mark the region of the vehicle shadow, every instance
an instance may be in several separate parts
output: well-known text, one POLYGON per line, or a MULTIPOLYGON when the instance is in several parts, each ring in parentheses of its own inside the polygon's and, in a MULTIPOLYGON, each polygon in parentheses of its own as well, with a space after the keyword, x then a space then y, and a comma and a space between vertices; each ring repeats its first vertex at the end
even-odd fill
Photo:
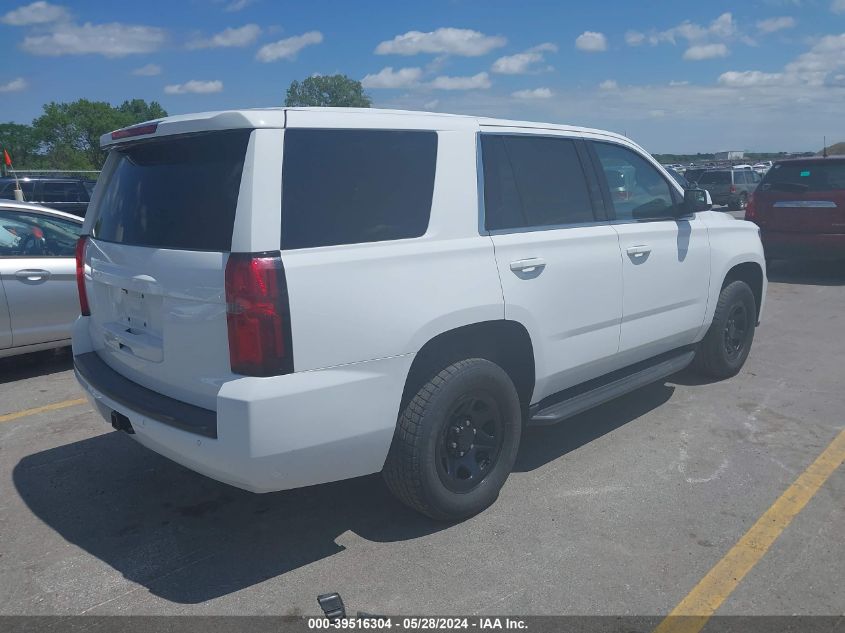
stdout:
POLYGON ((73 368, 72 357, 69 347, 56 350, 50 350, 3 358, 0 358, 0 384, 67 371, 73 368))
POLYGON ((516 472, 529 472, 559 458, 576 449, 634 420, 664 404, 671 398, 675 388, 661 381, 647 386, 554 425, 546 426, 535 426, 527 428, 523 436, 514 470, 516 472))
POLYGON ((828 286, 840 286, 845 285, 845 255, 842 261, 789 260, 774 260, 767 269, 767 275, 769 282, 807 285, 828 286))
MULTIPOLYGON (((175 603, 196 604, 235 592, 344 551, 337 538, 349 530, 369 541, 384 543, 415 539, 451 527, 426 518, 404 507, 390 495, 379 475, 279 493, 258 495, 235 489, 192 472, 144 448, 122 433, 111 432, 23 457, 13 470, 13 481, 19 495, 37 517, 71 543, 93 555, 155 595, 175 603)), ((525 434, 515 470, 529 472, 619 427, 668 401, 675 388, 657 383, 571 419, 558 426, 529 429, 525 434)))

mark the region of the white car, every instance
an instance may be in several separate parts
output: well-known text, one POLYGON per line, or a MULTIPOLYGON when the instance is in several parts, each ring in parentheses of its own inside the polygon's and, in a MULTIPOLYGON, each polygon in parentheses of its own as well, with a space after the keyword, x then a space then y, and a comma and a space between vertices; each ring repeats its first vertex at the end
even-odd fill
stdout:
POLYGON ((75 250, 82 227, 82 218, 33 204, 0 199, 0 357, 4 357, 70 346, 71 329, 79 313, 75 264, 75 250))
POLYGON ((427 113, 333 108, 292 108, 220 112, 172 117, 115 132, 101 139, 110 152, 87 216, 80 250, 81 315, 74 328, 73 351, 77 377, 105 419, 151 449, 206 476, 261 493, 383 472, 389 487, 402 502, 434 518, 456 520, 479 512, 495 500, 514 463, 524 426, 557 422, 694 363, 699 370, 721 379, 738 373, 749 352, 766 291, 765 261, 756 226, 710 210, 708 193, 684 190, 641 148, 618 134, 576 127, 427 113))

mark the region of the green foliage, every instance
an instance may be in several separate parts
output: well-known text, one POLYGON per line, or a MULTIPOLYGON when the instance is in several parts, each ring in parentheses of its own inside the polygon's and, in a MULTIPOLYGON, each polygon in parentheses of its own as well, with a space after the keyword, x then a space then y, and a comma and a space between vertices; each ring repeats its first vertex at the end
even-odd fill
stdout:
MULTIPOLYGON (((845 142, 840 142, 829 146, 825 149, 828 156, 837 155, 845 155, 845 142)), ((820 156, 823 152, 819 152, 820 156)))
POLYGON ((371 106, 371 99, 364 91, 361 82, 351 79, 345 75, 338 74, 330 76, 315 76, 309 77, 300 82, 295 80, 291 82, 286 94, 285 105, 290 107, 297 106, 359 107, 366 108, 371 106))
MULTIPOLYGON (((0 148, 5 148, 9 153, 15 165, 39 165, 37 152, 39 144, 31 126, 22 124, 10 123, 0 123, 0 148)), ((2 158, 2 149, 0 149, 0 158, 2 158)))
POLYGON ((70 103, 48 103, 43 106, 43 114, 34 120, 31 126, 11 123, 0 124, 0 144, 8 149, 17 169, 100 169, 105 159, 105 152, 101 151, 99 145, 100 136, 113 130, 149 120, 167 116, 166 111, 155 101, 148 103, 141 99, 126 100, 117 108, 105 102, 81 99, 70 103))

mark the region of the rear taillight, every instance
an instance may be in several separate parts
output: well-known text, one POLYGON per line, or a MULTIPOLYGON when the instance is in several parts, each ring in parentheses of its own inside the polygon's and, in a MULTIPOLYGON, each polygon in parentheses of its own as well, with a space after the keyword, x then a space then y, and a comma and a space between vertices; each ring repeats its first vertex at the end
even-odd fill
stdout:
POLYGON ((83 316, 90 316, 90 309, 88 301, 84 275, 85 259, 86 248, 88 243, 88 235, 83 235, 78 240, 76 244, 75 254, 76 272, 76 276, 78 291, 81 314, 83 316))
POLYGON ((285 274, 279 252, 265 253, 230 253, 225 272, 225 285, 227 309, 228 336, 231 368, 234 373, 253 376, 268 376, 292 373, 293 365, 290 314, 285 274))
POLYGON ((756 222, 757 218, 757 203, 755 198, 755 194, 752 192, 748 198, 746 206, 744 219, 750 221, 756 222))
POLYGON ((733 183, 730 187, 730 193, 736 193, 737 190, 735 185, 733 183))

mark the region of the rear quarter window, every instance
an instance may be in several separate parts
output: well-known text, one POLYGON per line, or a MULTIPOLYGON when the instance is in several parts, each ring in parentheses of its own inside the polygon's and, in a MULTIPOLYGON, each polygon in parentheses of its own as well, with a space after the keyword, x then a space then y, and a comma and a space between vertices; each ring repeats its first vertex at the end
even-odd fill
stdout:
POLYGON ((392 240, 422 236, 428 228, 433 193, 437 148, 437 133, 430 131, 288 129, 285 133, 283 167, 281 244, 283 249, 291 249, 392 240))
POLYGON ((128 245, 187 250, 230 251, 237 202, 246 151, 251 130, 235 130, 157 139, 141 142, 113 150, 115 163, 100 185, 102 189, 92 233, 94 238, 128 245))

